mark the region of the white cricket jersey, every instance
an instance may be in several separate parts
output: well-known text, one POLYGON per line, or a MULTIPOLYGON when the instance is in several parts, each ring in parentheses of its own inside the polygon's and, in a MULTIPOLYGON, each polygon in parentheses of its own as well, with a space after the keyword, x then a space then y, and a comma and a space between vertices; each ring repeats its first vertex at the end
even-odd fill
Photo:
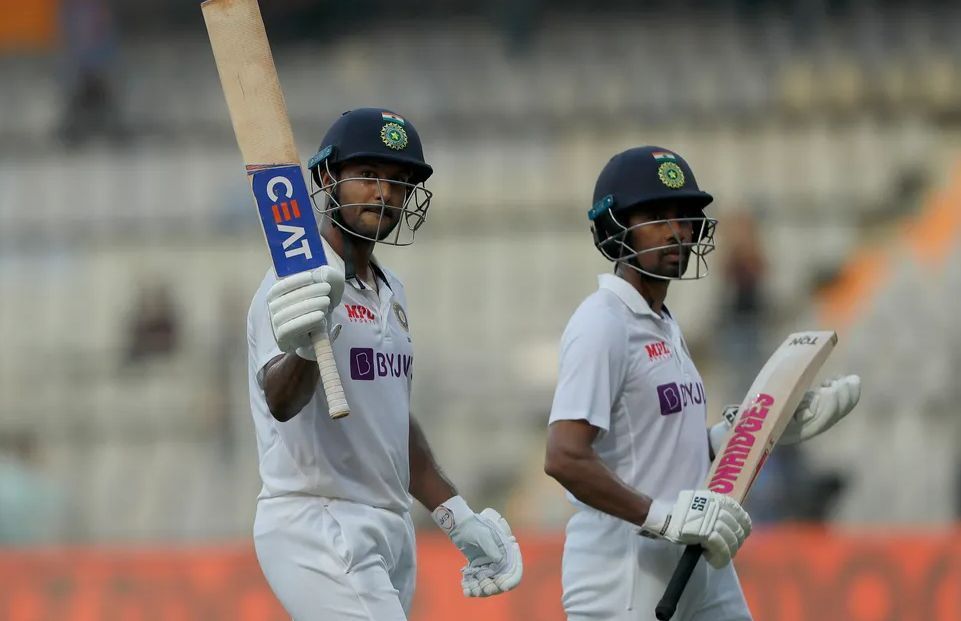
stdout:
MULTIPOLYGON (((626 483, 636 490, 655 498, 674 499, 680 490, 701 488, 710 466, 706 425, 706 398, 702 379, 694 365, 678 325, 666 310, 663 317, 655 313, 632 285, 614 274, 599 275, 599 288, 582 303, 569 321, 562 338, 559 375, 549 422, 561 420, 584 420, 601 430, 592 445, 600 459, 626 483)), ((579 509, 591 509, 569 494, 569 498, 579 509)))
MULTIPOLYGON (((308 495, 347 500, 400 512, 409 511, 409 427, 412 368, 412 345, 408 329, 407 304, 402 283, 392 274, 383 269, 378 277, 379 293, 353 279, 347 281, 341 303, 331 312, 332 349, 351 411, 348 417, 331 421, 321 381, 309 403, 288 422, 278 422, 269 411, 259 375, 265 364, 280 353, 272 330, 266 304, 267 291, 277 280, 272 268, 266 275, 250 306, 247 327, 250 403, 256 429, 262 482, 261 499, 289 495, 308 495)), ((329 263, 343 272, 344 262, 324 241, 324 249, 329 263)))

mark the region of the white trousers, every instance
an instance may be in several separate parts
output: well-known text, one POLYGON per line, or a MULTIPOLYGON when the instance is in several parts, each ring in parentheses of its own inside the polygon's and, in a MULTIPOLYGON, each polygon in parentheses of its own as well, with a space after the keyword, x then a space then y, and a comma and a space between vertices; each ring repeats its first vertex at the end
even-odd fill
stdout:
POLYGON ((259 500, 254 525, 255 550, 262 570, 271 588, 294 621, 405 621, 412 601, 416 574, 415 536, 411 516, 347 501, 306 496, 287 497, 259 500))
MULTIPOLYGON (((655 621, 654 610, 685 547, 660 540, 648 539, 637 534, 637 527, 602 513, 581 510, 568 522, 562 567, 563 605, 569 621, 655 621)), ((733 564, 716 570, 702 558, 699 562, 682 596, 673 621, 752 621, 733 564)))

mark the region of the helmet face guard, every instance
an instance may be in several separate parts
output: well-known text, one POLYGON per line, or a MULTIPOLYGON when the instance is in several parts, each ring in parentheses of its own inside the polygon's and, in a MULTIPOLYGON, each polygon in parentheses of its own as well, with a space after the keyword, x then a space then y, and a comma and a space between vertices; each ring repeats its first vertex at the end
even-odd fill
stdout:
POLYGON ((633 225, 627 225, 621 222, 614 211, 606 211, 594 220, 592 227, 595 245, 604 257, 613 262, 622 264, 633 269, 650 278, 666 280, 695 280, 705 277, 709 272, 706 256, 715 250, 714 234, 718 220, 702 216, 676 218, 643 222, 633 225), (657 226, 666 224, 671 228, 675 242, 647 248, 635 248, 632 242, 633 232, 644 227, 657 226), (669 251, 676 251, 681 257, 676 274, 655 273, 641 267, 641 258, 646 255, 660 254, 669 251), (684 223, 690 223, 693 231, 692 241, 688 242, 681 241, 680 226, 684 223), (694 261, 693 274, 689 264, 692 257, 694 261))
MULTIPOLYGON (((383 178, 354 177, 338 178, 331 169, 329 162, 325 160, 324 164, 329 182, 325 184, 317 181, 322 178, 319 174, 310 174, 310 193, 315 212, 322 218, 329 218, 337 226, 353 237, 373 242, 396 246, 406 246, 413 243, 416 231, 425 223, 433 193, 421 183, 404 182, 383 178), (400 206, 387 205, 382 199, 375 203, 344 203, 340 201, 338 187, 344 182, 377 183, 379 191, 388 184, 403 190, 404 199, 400 206), (347 224, 341 212, 344 208, 373 209, 379 211, 378 227, 373 234, 363 234, 347 224), (385 217, 388 213, 397 216, 393 223, 385 223, 385 217)), ((384 196, 381 190, 377 195, 384 196)))

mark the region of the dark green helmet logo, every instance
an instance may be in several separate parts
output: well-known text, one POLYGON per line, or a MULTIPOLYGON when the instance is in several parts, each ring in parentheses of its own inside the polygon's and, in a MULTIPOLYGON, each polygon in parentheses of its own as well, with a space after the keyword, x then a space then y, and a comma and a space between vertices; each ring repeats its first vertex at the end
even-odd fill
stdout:
POLYGON ((408 144, 408 137, 403 127, 397 123, 389 122, 383 126, 380 133, 383 143, 390 148, 396 150, 403 150, 408 144))
POLYGON ((685 177, 682 169, 674 161, 669 161, 661 164, 658 168, 658 176, 662 183, 668 187, 674 189, 678 189, 684 186, 685 182, 685 177))

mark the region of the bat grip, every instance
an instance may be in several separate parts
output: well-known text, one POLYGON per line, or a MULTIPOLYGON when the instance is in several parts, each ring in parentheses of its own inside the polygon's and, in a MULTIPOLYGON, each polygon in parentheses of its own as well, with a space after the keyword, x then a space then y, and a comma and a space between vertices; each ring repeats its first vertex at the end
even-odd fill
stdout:
POLYGON ((655 609, 655 616, 660 621, 668 621, 674 615, 680 598, 702 553, 702 547, 698 545, 688 545, 678 563, 661 599, 655 609))
POLYGON ((319 330, 310 334, 320 373, 321 380, 325 391, 330 418, 337 419, 347 416, 350 412, 336 365, 328 335, 326 330, 319 330))

